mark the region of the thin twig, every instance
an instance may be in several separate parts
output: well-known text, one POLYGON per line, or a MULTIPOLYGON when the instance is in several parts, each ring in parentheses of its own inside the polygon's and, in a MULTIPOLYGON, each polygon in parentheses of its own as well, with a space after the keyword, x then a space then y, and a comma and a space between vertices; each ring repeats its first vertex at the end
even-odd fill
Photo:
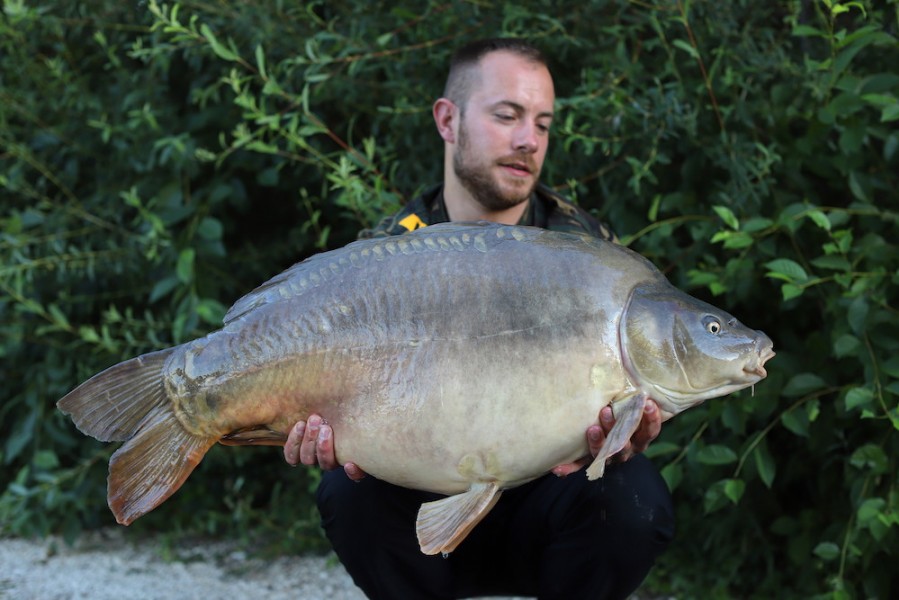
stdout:
POLYGON ((686 30, 691 45, 696 51, 696 58, 717 119, 721 132, 726 131, 726 129, 713 88, 701 55, 693 32, 681 0, 677 0, 677 5, 682 17, 682 21, 686 30))

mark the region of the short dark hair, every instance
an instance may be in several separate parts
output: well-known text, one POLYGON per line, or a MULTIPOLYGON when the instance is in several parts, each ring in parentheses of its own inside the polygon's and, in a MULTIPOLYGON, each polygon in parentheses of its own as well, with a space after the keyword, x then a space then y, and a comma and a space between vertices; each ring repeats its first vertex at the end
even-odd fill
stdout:
POLYGON ((548 62, 543 53, 529 42, 520 38, 489 38, 476 40, 466 44, 455 51, 450 62, 450 68, 443 95, 462 109, 467 100, 474 82, 474 68, 483 57, 493 52, 502 51, 509 52, 534 63, 542 65, 548 68, 548 62))

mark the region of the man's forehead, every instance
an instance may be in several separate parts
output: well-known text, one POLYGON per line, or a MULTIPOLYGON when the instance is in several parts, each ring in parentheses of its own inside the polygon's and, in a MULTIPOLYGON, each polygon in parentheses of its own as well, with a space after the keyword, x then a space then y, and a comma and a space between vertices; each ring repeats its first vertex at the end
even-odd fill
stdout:
POLYGON ((554 88, 551 75, 546 67, 540 63, 505 51, 498 51, 485 56, 478 65, 478 74, 472 93, 480 97, 481 101, 490 104, 507 103, 552 114, 554 99, 554 88))

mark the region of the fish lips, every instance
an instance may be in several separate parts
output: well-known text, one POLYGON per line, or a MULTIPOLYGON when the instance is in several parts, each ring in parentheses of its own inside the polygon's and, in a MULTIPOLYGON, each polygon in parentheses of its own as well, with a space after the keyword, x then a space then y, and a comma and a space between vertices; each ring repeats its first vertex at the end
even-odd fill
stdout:
POLYGON ((759 380, 767 377, 767 370, 763 367, 768 361, 776 355, 773 349, 773 345, 770 342, 759 350, 757 362, 753 365, 744 367, 744 372, 758 377, 759 380))

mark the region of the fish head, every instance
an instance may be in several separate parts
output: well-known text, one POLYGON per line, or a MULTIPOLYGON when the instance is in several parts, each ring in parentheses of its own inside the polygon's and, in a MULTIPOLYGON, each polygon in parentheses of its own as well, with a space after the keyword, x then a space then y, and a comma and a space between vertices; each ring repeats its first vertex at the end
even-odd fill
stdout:
POLYGON ((619 327, 619 338, 625 368, 637 387, 657 402, 666 419, 707 399, 722 396, 755 384, 767 375, 764 365, 774 354, 772 340, 761 331, 750 329, 726 312, 686 294, 663 280, 636 286, 632 292, 619 327))

